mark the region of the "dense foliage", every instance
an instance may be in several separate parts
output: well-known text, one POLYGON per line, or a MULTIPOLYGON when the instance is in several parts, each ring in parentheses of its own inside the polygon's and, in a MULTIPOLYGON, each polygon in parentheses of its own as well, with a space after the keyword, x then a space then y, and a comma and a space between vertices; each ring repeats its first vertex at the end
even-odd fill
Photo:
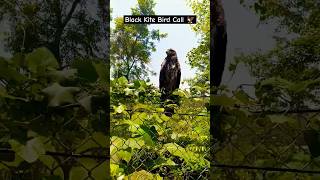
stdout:
POLYGON ((190 99, 188 92, 178 90, 175 94, 181 96, 181 106, 171 105, 176 107, 175 114, 170 118, 163 114, 164 109, 160 105, 160 95, 158 90, 143 81, 136 80, 132 83, 127 83, 129 82, 123 77, 112 81, 112 98, 111 102, 114 110, 112 114, 111 127, 111 172, 113 177, 128 177, 142 176, 148 179, 166 177, 171 178, 175 177, 198 178, 202 172, 203 178, 207 174, 206 169, 210 168, 207 155, 209 140, 209 118, 204 103, 208 100, 198 98, 190 99))
MULTIPOLYGON (((123 76, 130 81, 137 79, 144 80, 148 80, 149 75, 155 75, 155 72, 149 69, 147 65, 151 61, 150 57, 152 52, 156 52, 155 45, 155 41, 159 41, 167 35, 155 29, 151 30, 148 29, 149 24, 124 24, 123 17, 118 17, 114 19, 115 27, 112 31, 111 38, 111 58, 112 76, 115 78, 119 78, 123 76)), ((139 0, 137 6, 131 9, 133 15, 155 15, 154 8, 155 4, 153 0, 139 0)))
POLYGON ((1 165, 1 174, 4 179, 8 179, 22 177, 31 177, 34 179, 40 179, 53 178, 58 179, 65 178, 78 179, 81 177, 86 177, 88 172, 82 166, 86 167, 90 169, 94 167, 92 176, 97 179, 102 179, 108 177, 104 169, 108 167, 106 161, 97 161, 93 159, 79 159, 76 161, 64 156, 45 156, 46 151, 52 152, 88 154, 105 155, 108 139, 105 135, 107 131, 106 122, 106 118, 102 118, 106 112, 100 110, 104 107, 96 105, 102 100, 106 105, 106 74, 108 71, 103 63, 89 60, 79 60, 74 62, 73 68, 65 70, 58 70, 58 62, 51 52, 45 48, 39 48, 28 54, 19 53, 8 59, 0 58, 0 93, 1 137, 1 148, 6 147, 13 150, 16 154, 4 153, 0 155, 1 165))
POLYGON ((64 66, 68 65, 70 61, 76 58, 98 58, 103 59, 106 55, 106 44, 108 40, 107 29, 109 26, 107 15, 108 8, 104 0, 97 1, 73 0, 68 1, 54 0, 47 1, 37 0, 33 1, 13 0, 0 1, 0 20, 8 25, 9 29, 4 29, 7 33, 5 41, 5 45, 10 52, 15 53, 19 52, 28 53, 39 47, 47 47, 55 56, 58 61, 59 65, 64 66))
POLYGON ((277 2, 271 1, 262 1, 246 2, 245 4, 251 4, 252 9, 258 14, 262 22, 277 22, 278 31, 288 33, 287 35, 276 35, 275 39, 277 43, 276 47, 270 51, 265 53, 261 52, 257 52, 252 54, 242 55, 236 58, 235 63, 244 63, 249 69, 253 77, 257 78, 256 89, 256 95, 266 107, 266 109, 286 109, 290 110, 297 109, 313 108, 317 107, 320 101, 318 91, 320 86, 319 79, 320 71, 319 67, 320 57, 320 20, 319 1, 300 0, 298 1, 281 1, 277 2))
POLYGON ((190 0, 189 3, 193 11, 197 16, 197 24, 191 27, 200 37, 199 45, 191 50, 187 55, 188 59, 188 62, 193 69, 194 67, 197 71, 195 78, 189 80, 190 85, 194 88, 191 90, 198 89, 208 90, 210 85, 209 81, 210 65, 209 57, 210 51, 210 13, 208 13, 210 10, 210 0, 204 0, 198 1, 190 0))
MULTIPOLYGON (((277 20, 281 29, 294 34, 291 38, 277 37, 278 45, 271 52, 242 55, 235 59, 235 63, 244 63, 257 80, 255 84, 256 98, 251 97, 240 88, 232 91, 222 88, 210 104, 220 106, 223 140, 210 147, 208 99, 202 95, 207 95, 209 84, 209 0, 190 1, 190 5, 198 18, 198 24, 193 27, 194 31, 201 35, 200 45, 188 53, 189 64, 198 70, 196 77, 190 81, 191 90, 178 90, 173 93, 181 98, 179 104, 165 104, 175 108, 175 114, 171 117, 164 115, 159 90, 147 82, 144 76, 150 71, 145 68, 150 59, 150 53, 154 51, 154 42, 166 36, 157 30, 149 30, 147 25, 124 25, 121 19, 116 18, 113 33, 111 51, 114 79, 108 84, 109 71, 106 64, 96 57, 103 57, 107 51, 101 51, 100 36, 107 37, 104 33, 105 22, 89 17, 85 9, 87 2, 77 0, 71 1, 52 0, 45 4, 35 0, 33 4, 24 1, 0 2, 1 18, 7 17, 12 31, 7 40, 7 46, 14 55, 10 58, 0 58, 0 179, 90 179, 108 179, 107 169, 109 162, 112 179, 208 179, 210 152, 216 164, 319 170, 319 157, 320 153, 319 138, 320 121, 318 113, 289 113, 317 106, 319 102, 319 54, 319 3, 315 0, 279 1, 240 1, 252 6, 262 20, 277 20), (73 13, 71 20, 67 22, 73 2, 78 7, 73 13), (110 161, 95 156, 105 157, 110 145, 110 161), (62 60, 68 61, 68 68, 61 68, 62 60), (66 156, 45 153, 60 152, 66 156), (110 118, 106 114, 111 109, 110 118), (87 158, 90 154, 96 158, 87 158), (107 128, 107 121, 112 125, 107 128), (14 152, 1 151, 9 149, 14 152), (109 110, 108 101, 112 104, 109 110), (61 22, 65 25, 61 30, 61 22)), ((318 179, 317 175, 218 168, 213 168, 214 179, 318 179)), ((154 1, 138 0, 138 5, 132 9, 132 14, 153 14, 154 1)))

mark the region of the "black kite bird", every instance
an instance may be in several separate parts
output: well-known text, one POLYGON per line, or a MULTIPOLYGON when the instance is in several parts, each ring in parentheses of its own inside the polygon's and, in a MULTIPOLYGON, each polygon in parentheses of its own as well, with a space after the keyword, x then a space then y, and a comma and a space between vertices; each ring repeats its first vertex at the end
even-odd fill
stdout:
MULTIPOLYGON (((163 102, 169 99, 170 100, 171 95, 173 91, 179 88, 181 76, 181 70, 180 65, 178 61, 177 55, 175 50, 169 48, 166 52, 167 56, 164 60, 161 66, 159 81, 159 86, 161 93, 161 101, 163 102)), ((166 110, 167 113, 167 110, 172 114, 173 113, 173 109, 167 109, 166 110)))

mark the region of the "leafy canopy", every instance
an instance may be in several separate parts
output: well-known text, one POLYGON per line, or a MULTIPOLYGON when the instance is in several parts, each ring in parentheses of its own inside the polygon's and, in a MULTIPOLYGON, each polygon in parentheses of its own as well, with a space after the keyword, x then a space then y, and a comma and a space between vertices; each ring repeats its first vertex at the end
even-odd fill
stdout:
POLYGON ((5 46, 9 52, 13 53, 21 52, 28 53, 37 48, 45 46, 54 54, 57 59, 60 66, 64 66, 76 57, 79 58, 101 58, 105 57, 106 53, 105 47, 107 39, 106 33, 108 26, 105 15, 105 6, 102 1, 94 2, 82 0, 77 0, 63 1, 59 0, 41 1, 34 1, 12 0, 8 1, 0 1, 0 20, 8 25, 9 29, 5 39, 5 46))
MULTIPOLYGON (((150 59, 151 53, 156 51, 155 46, 155 42, 167 36, 158 30, 149 30, 147 24, 124 24, 123 17, 119 17, 114 19, 115 25, 115 29, 112 30, 111 39, 111 63, 113 75, 114 78, 119 78, 123 76, 129 81, 147 79, 149 73, 156 74, 148 68, 147 65, 151 61, 150 59)), ((139 0, 137 6, 131 9, 132 15, 154 15, 155 13, 153 9, 155 5, 154 0, 139 0)))
POLYGON ((320 60, 320 17, 319 2, 315 0, 283 1, 268 1, 258 0, 260 1, 248 2, 244 1, 243 3, 250 6, 259 16, 262 22, 277 22, 277 30, 289 33, 289 36, 274 36, 277 43, 276 47, 268 52, 258 52, 248 55, 242 54, 235 59, 235 63, 231 66, 233 71, 236 63, 244 63, 249 69, 252 75, 257 79, 256 90, 256 95, 266 107, 273 109, 298 109, 316 106, 319 102, 319 98, 316 94, 316 91, 320 86, 318 78, 320 74, 319 64, 320 60))
POLYGON ((192 26, 192 28, 200 37, 199 45, 191 50, 187 55, 188 59, 188 62, 192 68, 196 68, 197 70, 195 78, 189 81, 192 88, 193 86, 192 92, 196 93, 200 91, 204 92, 209 89, 209 80, 210 66, 209 68, 210 62, 209 58, 210 48, 210 12, 209 14, 210 8, 210 0, 203 0, 199 1, 193 0, 188 1, 195 15, 197 15, 197 24, 192 26))

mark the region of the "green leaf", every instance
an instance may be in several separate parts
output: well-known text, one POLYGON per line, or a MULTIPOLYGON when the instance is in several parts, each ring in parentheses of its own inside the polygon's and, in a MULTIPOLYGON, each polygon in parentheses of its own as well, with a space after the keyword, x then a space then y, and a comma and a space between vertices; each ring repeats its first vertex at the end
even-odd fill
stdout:
POLYGON ((139 110, 151 110, 151 107, 148 105, 139 103, 137 104, 133 107, 133 109, 134 111, 139 110))
POLYGON ((163 121, 159 116, 158 114, 154 113, 152 116, 152 118, 156 120, 158 123, 162 123, 163 121))
POLYGON ((13 162, 5 162, 6 165, 13 167, 18 167, 23 161, 24 163, 24 159, 17 154, 15 154, 15 158, 13 162))
POLYGON ((299 153, 294 154, 292 158, 292 159, 302 162, 309 162, 310 160, 310 155, 308 154, 306 154, 302 152, 297 152, 299 153))
POLYGON ((255 166, 259 166, 257 167, 262 166, 262 167, 265 166, 273 166, 274 165, 274 161, 270 159, 259 159, 255 161, 255 166))
POLYGON ((119 168, 120 170, 119 165, 111 163, 110 164, 110 171, 111 177, 117 176, 119 172, 119 168))
POLYGON ((157 141, 158 133, 156 130, 155 126, 148 126, 144 124, 140 125, 141 129, 143 129, 145 133, 146 133, 151 137, 153 142, 157 141))
POLYGON ((234 106, 236 104, 236 100, 232 98, 225 95, 222 95, 218 96, 214 96, 212 104, 214 105, 229 106, 234 106))
POLYGON ((153 141, 152 137, 147 133, 145 132, 140 128, 139 129, 140 135, 142 135, 144 142, 145 140, 146 145, 150 146, 154 146, 155 144, 153 141))
POLYGON ((112 177, 117 176, 118 176, 123 173, 123 169, 119 167, 119 165, 112 163, 110 165, 110 173, 112 177))
POLYGON ((204 167, 209 165, 209 161, 208 161, 202 156, 191 151, 187 150, 184 148, 175 143, 166 143, 161 150, 161 152, 169 151, 172 155, 180 157, 184 159, 189 165, 194 166, 204 167))
POLYGON ((140 87, 140 81, 139 80, 135 80, 133 81, 134 85, 134 88, 137 89, 140 87))
POLYGON ((76 149, 77 154, 78 153, 81 153, 87 150, 94 148, 98 148, 107 147, 109 143, 109 142, 108 138, 102 133, 100 132, 96 132, 92 134, 92 138, 91 138, 83 144, 76 149))
POLYGON ((49 176, 45 176, 40 179, 42 180, 62 180, 62 177, 55 175, 51 175, 49 176))
POLYGON ((46 166, 49 168, 55 167, 53 166, 58 164, 57 163, 56 160, 52 157, 51 156, 43 155, 44 156, 39 156, 39 160, 46 166))
POLYGON ((25 66, 25 58, 23 53, 16 53, 10 60, 14 66, 19 68, 25 66))
POLYGON ((0 168, 1 172, 2 170, 6 171, 11 170, 9 168, 2 163, 0 163, 0 168))
POLYGON ((141 179, 146 180, 159 180, 163 179, 157 174, 153 174, 148 172, 144 170, 140 170, 142 171, 137 171, 129 175, 124 178, 126 180, 143 180, 141 179))
POLYGON ((142 125, 145 120, 146 122, 147 117, 148 117, 147 113, 143 112, 137 112, 133 114, 131 118, 131 121, 136 124, 138 125, 142 125))
MULTIPOLYGON (((113 165, 110 165, 110 167, 108 167, 109 162, 104 162, 99 165, 99 166, 94 168, 92 172, 92 175, 93 179, 100 180, 105 180, 109 179, 110 175, 108 174, 107 173, 106 169, 109 168, 113 165)), ((119 172, 123 169, 119 168, 118 171, 119 172)), ((112 169, 111 170, 112 172, 112 169)))
POLYGON ((144 140, 140 137, 136 138, 130 138, 124 143, 129 147, 130 147, 134 149, 141 149, 145 144, 144 140))
POLYGON ((98 75, 100 80, 103 82, 108 82, 108 77, 109 77, 108 75, 109 71, 104 63, 100 62, 98 63, 93 63, 93 67, 94 66, 96 71, 98 75))
POLYGON ((161 120, 165 121, 169 121, 171 119, 169 117, 163 114, 160 115, 161 120))
POLYGON ((59 65, 56 59, 52 53, 46 48, 42 47, 44 48, 40 48, 36 49, 32 52, 26 55, 26 60, 27 66, 28 68, 31 72, 36 73, 39 71, 43 71, 45 69, 51 68, 55 69, 59 67, 59 65))
POLYGON ((92 61, 88 60, 84 60, 76 59, 78 60, 74 60, 72 66, 73 68, 77 69, 78 75, 80 79, 87 81, 91 83, 96 82, 99 76, 98 75, 95 66, 94 66, 92 61))
POLYGON ((283 123, 293 121, 294 121, 296 120, 288 116, 284 115, 268 115, 269 118, 271 122, 276 123, 283 123))
POLYGON ((8 95, 6 89, 0 86, 0 98, 6 98, 16 100, 21 100, 27 102, 28 102, 28 99, 23 98, 19 97, 11 96, 13 95, 8 95))
POLYGON ((156 112, 162 113, 163 111, 164 113, 164 108, 156 108, 156 112))
POLYGON ((40 139, 41 138, 34 138, 28 141, 27 141, 26 145, 23 145, 18 142, 19 141, 13 140, 14 139, 9 140, 10 145, 11 145, 13 150, 21 157, 26 161, 30 163, 34 162, 38 159, 40 155, 44 155, 45 153, 44 145, 43 144, 40 139))
POLYGON ((178 95, 180 97, 184 97, 188 98, 188 94, 182 90, 178 89, 179 90, 175 90, 172 94, 174 95, 178 95))
POLYGON ((124 89, 125 95, 134 95, 134 90, 127 87, 127 88, 124 89))
POLYGON ((260 85, 263 86, 267 86, 269 85, 277 87, 287 88, 292 85, 292 83, 282 78, 277 77, 274 77, 261 81, 260 85))
POLYGON ((125 111, 126 110, 126 106, 121 104, 122 105, 116 106, 113 107, 113 108, 116 114, 117 113, 121 113, 125 111))
POLYGON ((88 176, 88 171, 82 167, 81 166, 79 167, 72 167, 72 169, 70 171, 70 180, 81 180, 88 176))
POLYGON ((273 77, 268 79, 267 79, 261 82, 261 86, 265 86, 269 85, 280 88, 286 89, 292 92, 298 93, 303 91, 307 89, 310 85, 314 84, 319 83, 320 79, 302 81, 294 82, 289 81, 285 79, 277 77, 273 77))
POLYGON ((53 71, 48 74, 53 80, 57 82, 61 82, 65 80, 70 80, 75 78, 77 73, 77 69, 65 69, 67 70, 57 71, 53 71))
POLYGON ((153 170, 159 167, 166 166, 175 166, 176 164, 175 162, 170 159, 157 158, 159 159, 155 160, 155 164, 152 168, 152 170, 153 170))
POLYGON ((310 80, 293 83, 290 87, 289 85, 288 90, 293 91, 291 92, 295 92, 297 93, 302 92, 307 89, 310 85, 314 84, 319 83, 319 79, 315 79, 317 80, 310 80))
POLYGON ((135 133, 142 136, 142 139, 145 141, 146 145, 153 146, 155 145, 155 142, 157 138, 157 133, 154 127, 152 126, 151 128, 144 125, 140 125, 133 122, 129 120, 127 120, 123 122, 129 125, 129 131, 133 133, 135 133))
POLYGON ((111 139, 110 154, 112 155, 116 153, 116 151, 118 151, 120 149, 126 149, 128 146, 125 144, 126 140, 122 138, 115 136, 114 135, 111 139))
POLYGON ((128 84, 128 80, 124 77, 120 77, 118 80, 119 85, 124 86, 128 84))
POLYGON ((107 136, 100 132, 95 132, 92 134, 92 138, 101 146, 99 147, 107 147, 109 145, 109 141, 107 137, 107 136))
POLYGON ((116 153, 119 158, 125 160, 128 164, 131 159, 132 155, 130 152, 122 150, 121 150, 116 153))
POLYGON ((43 176, 42 175, 41 180, 62 180, 62 177, 55 175, 51 175, 49 176, 43 176))
POLYGON ((3 58, 0 57, 0 79, 11 80, 19 83, 27 79, 26 78, 26 77, 18 72, 16 69, 10 66, 8 61, 3 58))
POLYGON ((185 153, 186 155, 186 150, 182 147, 175 143, 168 143, 164 145, 163 148, 165 150, 169 151, 172 155, 180 157, 184 157, 185 153))
POLYGON ((95 166, 99 164, 100 163, 96 162, 98 161, 92 158, 80 158, 78 161, 79 163, 87 169, 91 169, 95 167, 95 166))
POLYGON ((75 102, 73 94, 78 91, 79 91, 79 88, 77 87, 64 87, 57 83, 53 83, 52 85, 42 90, 43 92, 49 96, 49 102, 48 106, 52 106, 53 107, 59 106, 63 104, 73 103, 75 102))
POLYGON ((64 175, 64 174, 61 168, 58 168, 54 170, 53 175, 61 177, 61 179, 64 180, 62 178, 64 175))
POLYGON ((250 102, 249 96, 242 90, 238 90, 240 91, 236 91, 234 94, 234 95, 240 102, 245 104, 249 104, 250 102))

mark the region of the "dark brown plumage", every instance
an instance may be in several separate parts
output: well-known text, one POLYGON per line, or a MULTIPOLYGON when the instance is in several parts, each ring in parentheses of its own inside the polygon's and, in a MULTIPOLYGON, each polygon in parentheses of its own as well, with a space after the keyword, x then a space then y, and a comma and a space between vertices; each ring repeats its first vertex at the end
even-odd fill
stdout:
MULTIPOLYGON (((166 52, 167 56, 164 60, 161 66, 159 81, 159 86, 161 93, 161 101, 163 102, 170 98, 172 92, 177 89, 179 88, 181 76, 181 71, 177 56, 176 51, 172 49, 168 49, 166 52)), ((169 110, 172 111, 173 114, 173 110, 169 110)))
POLYGON ((164 61, 161 65, 160 75, 159 82, 160 80, 159 86, 160 84, 160 90, 164 92, 169 93, 173 92, 175 89, 179 88, 180 83, 181 73, 180 65, 178 61, 176 52, 172 49, 168 49, 166 52, 167 56, 164 61))

